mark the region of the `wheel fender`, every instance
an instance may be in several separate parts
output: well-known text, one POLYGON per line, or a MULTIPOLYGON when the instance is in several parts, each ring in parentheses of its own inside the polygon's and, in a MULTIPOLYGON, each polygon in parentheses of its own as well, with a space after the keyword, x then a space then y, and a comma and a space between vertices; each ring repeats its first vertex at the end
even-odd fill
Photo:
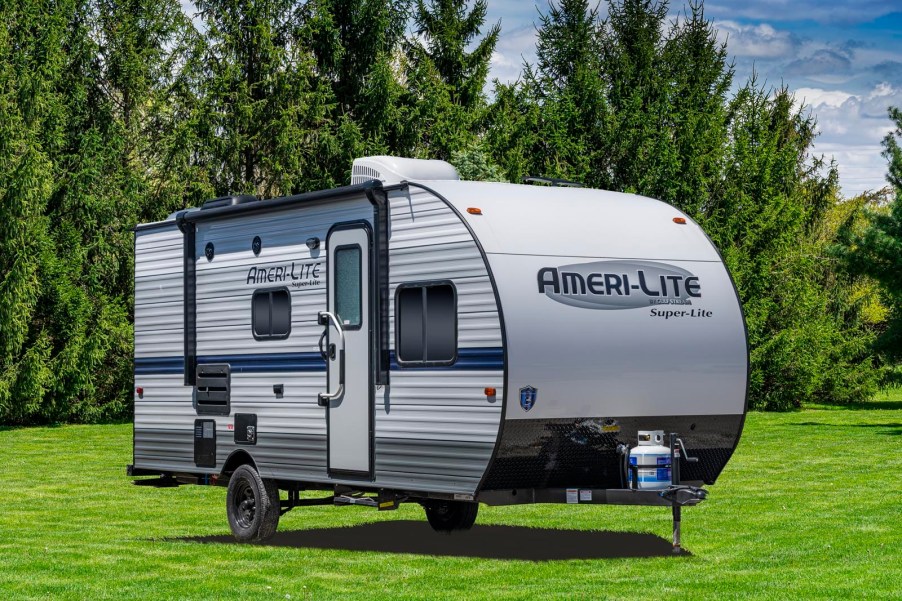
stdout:
POLYGON ((250 465, 259 473, 257 466, 251 455, 245 449, 238 449, 231 453, 224 464, 220 474, 221 477, 229 477, 236 469, 242 465, 250 465))

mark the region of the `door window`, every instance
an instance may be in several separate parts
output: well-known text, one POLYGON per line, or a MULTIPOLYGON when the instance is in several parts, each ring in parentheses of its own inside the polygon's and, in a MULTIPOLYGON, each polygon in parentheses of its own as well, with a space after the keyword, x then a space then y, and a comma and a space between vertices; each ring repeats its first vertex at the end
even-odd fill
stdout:
POLYGON ((359 328, 361 324, 362 307, 361 264, 361 248, 355 244, 337 248, 334 253, 335 266, 334 271, 334 287, 335 311, 344 329, 350 329, 359 328))

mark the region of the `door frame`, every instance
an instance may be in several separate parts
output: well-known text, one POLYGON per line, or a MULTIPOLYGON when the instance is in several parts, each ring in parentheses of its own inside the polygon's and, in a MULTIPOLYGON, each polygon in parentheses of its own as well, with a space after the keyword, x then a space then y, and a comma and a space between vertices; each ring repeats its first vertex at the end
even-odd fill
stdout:
MULTIPOLYGON (((367 394, 368 420, 368 470, 363 471, 340 469, 333 469, 331 465, 331 440, 332 436, 331 411, 331 403, 326 406, 326 463, 328 477, 335 479, 348 479, 372 481, 374 477, 375 459, 375 341, 377 329, 376 295, 377 293, 376 262, 373 227, 369 220, 359 219, 334 224, 328 231, 325 242, 326 250, 326 271, 327 277, 326 310, 330 310, 329 300, 332 292, 332 280, 329 269, 333 248, 330 242, 332 234, 338 231, 363 230, 367 239, 367 249, 361 249, 361 257, 367 256, 367 265, 368 299, 362 299, 362 308, 368 317, 368 370, 367 394)), ((326 359, 326 387, 328 391, 331 372, 331 361, 326 359)), ((331 342, 334 327, 328 326, 326 339, 327 347, 331 342)))

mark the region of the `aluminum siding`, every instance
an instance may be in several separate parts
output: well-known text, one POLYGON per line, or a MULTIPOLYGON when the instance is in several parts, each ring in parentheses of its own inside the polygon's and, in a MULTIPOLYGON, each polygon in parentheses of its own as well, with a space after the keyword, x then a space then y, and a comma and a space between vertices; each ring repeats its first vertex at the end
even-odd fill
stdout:
MULTIPOLYGON (((198 223, 196 239, 197 273, 197 353, 199 358, 232 355, 315 352, 323 328, 316 323, 316 313, 326 307, 325 248, 311 251, 304 242, 314 235, 324 242, 333 223, 372 218, 372 205, 362 199, 198 223), (250 297, 255 289, 288 285, 292 296, 292 328, 288 340, 256 341, 251 334, 250 297), (292 264, 320 264, 315 282, 298 288, 282 282, 249 283, 249 269, 292 264), (254 257, 250 241, 259 234, 263 242, 261 254, 254 257), (208 241, 215 246, 214 260, 208 261, 203 252, 208 241)), ((144 468, 193 472, 217 472, 235 448, 249 451, 265 477, 326 482, 326 412, 316 404, 316 394, 326 388, 325 370, 242 373, 233 369, 231 412, 258 414, 258 445, 235 446, 231 430, 232 416, 203 417, 217 421, 217 469, 196 468, 193 462, 193 423, 198 418, 192 403, 191 388, 182 385, 182 373, 136 375, 136 385, 145 387, 144 399, 135 399, 135 466, 144 468), (284 384, 284 399, 275 399, 272 384, 284 384)), ((489 463, 500 424, 503 372, 499 359, 491 369, 405 369, 393 366, 389 386, 376 389, 374 486, 420 491, 473 494, 489 463), (486 387, 497 388, 497 401, 490 403, 483 392, 486 387)), ((467 228, 443 201, 417 189, 390 194, 389 287, 390 349, 394 351, 394 293, 400 283, 450 279, 458 290, 459 346, 462 350, 498 349, 502 346, 500 321, 492 287, 483 258, 467 228)), ((182 233, 174 228, 136 234, 136 359, 175 358, 183 356, 182 233)))
MULTIPOLYGON (((503 365, 495 369, 392 369, 390 395, 376 406, 376 478, 378 483, 388 486, 454 493, 473 494, 488 466, 500 425, 503 390, 503 365), (483 391, 487 387, 497 388, 497 401, 490 402, 483 391)), ((462 353, 467 349, 500 349, 502 345, 500 319, 486 265, 469 231, 452 209, 440 199, 418 188, 390 193, 389 291, 390 347, 394 352, 394 300, 397 287, 403 283, 451 280, 458 291, 458 344, 462 353)))

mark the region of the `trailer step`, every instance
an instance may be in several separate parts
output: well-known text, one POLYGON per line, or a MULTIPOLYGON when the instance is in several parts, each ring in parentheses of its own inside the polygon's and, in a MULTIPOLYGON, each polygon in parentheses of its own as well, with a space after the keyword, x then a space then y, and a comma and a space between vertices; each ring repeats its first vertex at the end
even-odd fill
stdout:
POLYGON ((338 495, 334 497, 334 505, 360 505, 372 507, 379 507, 379 504, 376 498, 363 496, 338 495))

